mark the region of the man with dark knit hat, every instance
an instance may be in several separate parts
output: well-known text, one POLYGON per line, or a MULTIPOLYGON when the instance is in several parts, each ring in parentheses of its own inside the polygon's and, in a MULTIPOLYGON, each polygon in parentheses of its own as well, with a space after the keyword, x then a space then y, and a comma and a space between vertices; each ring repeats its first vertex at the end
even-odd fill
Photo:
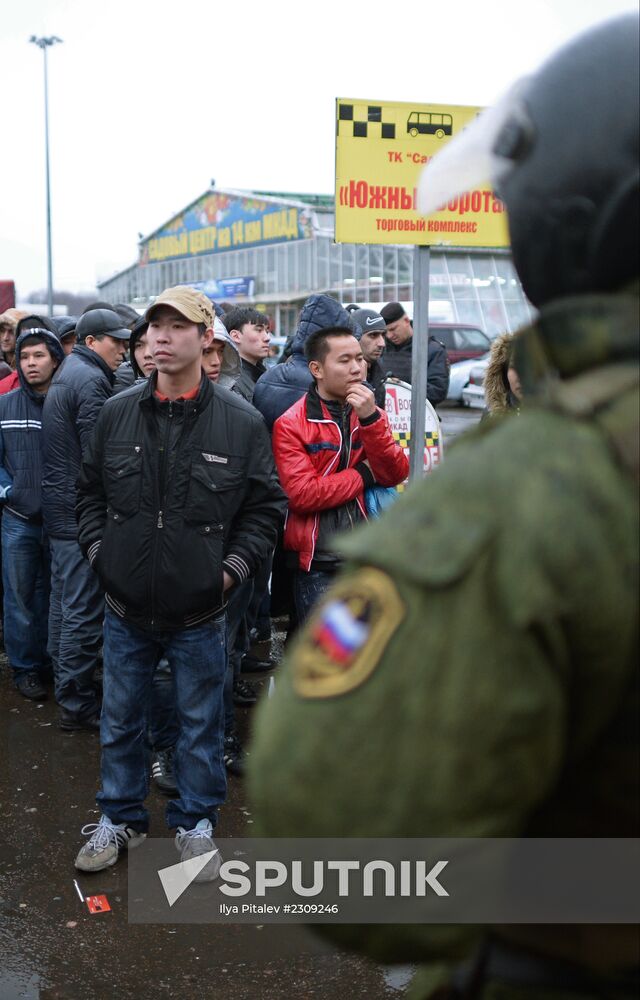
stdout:
POLYGON ((366 380, 374 391, 376 405, 384 409, 385 405, 385 386, 384 382, 387 372, 381 363, 381 359, 385 348, 386 323, 381 314, 371 309, 362 309, 350 310, 351 318, 356 328, 356 335, 359 339, 362 352, 367 367, 366 380))
MULTIPOLYGON (((412 360, 413 328, 412 323, 400 302, 390 302, 381 309, 381 314, 386 324, 386 348, 381 362, 386 371, 394 377, 410 384, 412 379, 412 360)), ((445 347, 433 335, 429 335, 428 346, 428 366, 427 399, 435 407, 446 398, 449 385, 449 367, 445 347)))

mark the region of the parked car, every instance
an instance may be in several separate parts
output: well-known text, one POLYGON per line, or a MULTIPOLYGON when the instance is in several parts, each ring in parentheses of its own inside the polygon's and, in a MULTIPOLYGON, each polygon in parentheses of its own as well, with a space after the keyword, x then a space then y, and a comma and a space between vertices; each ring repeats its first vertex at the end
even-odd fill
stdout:
POLYGON ((462 401, 465 406, 484 408, 486 405, 483 386, 485 373, 488 363, 488 358, 474 365, 469 374, 469 381, 462 393, 462 401))
POLYGON ((270 354, 265 360, 265 365, 268 369, 279 362, 282 352, 287 341, 287 337, 272 335, 270 342, 270 354))
POLYGON ((434 337, 443 343, 446 349, 448 358, 451 365, 469 359, 479 359, 490 350, 491 340, 480 328, 472 325, 448 323, 429 323, 429 331, 434 337))
POLYGON ((447 400, 458 404, 462 403, 462 399, 463 391, 468 384, 470 374, 474 367, 477 367, 479 361, 488 360, 489 355, 487 354, 479 359, 475 358, 457 362, 451 365, 450 374, 449 388, 447 396, 447 400))

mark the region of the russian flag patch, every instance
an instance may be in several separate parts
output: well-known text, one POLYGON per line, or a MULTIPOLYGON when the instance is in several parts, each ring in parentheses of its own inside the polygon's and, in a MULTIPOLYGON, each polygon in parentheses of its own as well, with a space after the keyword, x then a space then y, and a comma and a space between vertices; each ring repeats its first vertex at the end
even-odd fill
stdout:
POLYGON ((381 570, 365 567, 355 572, 339 578, 315 610, 292 653, 293 683, 296 693, 305 698, 326 698, 344 694, 355 689, 371 676, 380 661, 387 646, 406 614, 404 604, 392 579, 381 570))

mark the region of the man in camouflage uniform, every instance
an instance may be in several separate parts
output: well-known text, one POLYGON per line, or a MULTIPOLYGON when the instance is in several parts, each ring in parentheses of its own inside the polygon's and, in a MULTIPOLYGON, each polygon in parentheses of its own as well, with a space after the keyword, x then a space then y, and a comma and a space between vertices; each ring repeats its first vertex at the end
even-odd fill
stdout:
MULTIPOLYGON (((519 418, 490 421, 459 443, 439 471, 404 495, 382 520, 340 541, 351 564, 326 598, 368 623, 368 636, 350 658, 338 664, 322 641, 323 603, 292 651, 275 693, 259 714, 250 778, 260 834, 271 836, 329 837, 636 837, 639 831, 637 619, 638 589, 638 17, 632 14, 587 33, 551 59, 512 101, 493 139, 494 181, 509 213, 514 260, 525 290, 540 312, 537 322, 520 336, 515 362, 526 400, 519 418)), ((382 960, 431 962, 417 973, 413 997, 476 997, 512 1000, 638 996, 638 931, 631 926, 512 926, 487 933, 470 927, 421 925, 332 927, 333 938, 382 960), (482 932, 486 943, 471 975, 455 964, 471 956, 482 932)))

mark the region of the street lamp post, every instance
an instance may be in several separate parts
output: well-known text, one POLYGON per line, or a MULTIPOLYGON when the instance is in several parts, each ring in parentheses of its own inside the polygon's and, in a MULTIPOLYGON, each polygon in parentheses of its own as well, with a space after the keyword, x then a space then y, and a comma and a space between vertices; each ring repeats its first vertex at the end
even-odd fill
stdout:
POLYGON ((44 88, 45 110, 45 149, 46 171, 46 217, 47 239, 47 291, 48 311, 49 317, 53 316, 53 289, 52 266, 51 223, 50 190, 49 145, 48 96, 47 48, 63 41, 56 36, 42 37, 31 36, 29 41, 41 48, 44 58, 44 88))

